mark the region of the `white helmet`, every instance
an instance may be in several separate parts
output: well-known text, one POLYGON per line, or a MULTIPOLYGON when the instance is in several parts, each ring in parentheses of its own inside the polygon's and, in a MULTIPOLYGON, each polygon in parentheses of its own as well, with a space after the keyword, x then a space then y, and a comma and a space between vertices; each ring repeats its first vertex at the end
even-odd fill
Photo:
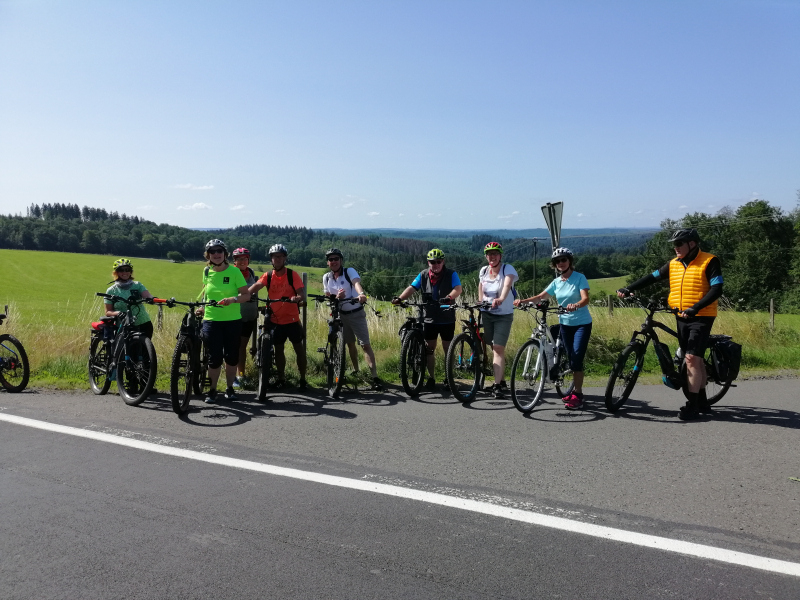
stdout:
POLYGON ((269 250, 268 254, 270 255, 277 253, 281 253, 285 255, 283 256, 288 256, 288 251, 286 247, 282 244, 274 244, 269 250))
POLYGON ((559 247, 554 249, 551 256, 551 260, 559 257, 566 256, 573 258, 573 254, 572 251, 565 247, 559 247))

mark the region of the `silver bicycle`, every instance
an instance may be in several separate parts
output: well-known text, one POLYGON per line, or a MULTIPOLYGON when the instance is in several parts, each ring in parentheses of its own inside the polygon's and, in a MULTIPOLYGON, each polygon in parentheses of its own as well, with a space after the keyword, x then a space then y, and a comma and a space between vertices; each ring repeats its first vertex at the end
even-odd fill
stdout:
POLYGON ((540 402, 548 382, 553 383, 560 398, 571 394, 574 388, 573 377, 567 354, 560 335, 560 324, 547 326, 547 313, 566 314, 567 310, 560 306, 550 307, 548 301, 542 301, 535 305, 521 305, 516 308, 523 311, 535 310, 536 325, 529 339, 519 349, 514 359, 511 372, 511 392, 512 400, 516 408, 526 414, 530 413, 540 402))

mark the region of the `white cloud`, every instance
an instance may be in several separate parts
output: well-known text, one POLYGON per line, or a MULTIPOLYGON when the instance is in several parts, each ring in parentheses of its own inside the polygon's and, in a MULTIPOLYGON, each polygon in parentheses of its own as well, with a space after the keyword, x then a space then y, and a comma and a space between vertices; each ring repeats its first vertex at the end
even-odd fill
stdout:
POLYGON ((377 216, 381 213, 373 211, 366 214, 369 216, 377 216))
POLYGON ((584 213, 579 213, 576 215, 578 218, 582 218, 584 215, 584 213))
POLYGON ((278 209, 274 211, 277 213, 286 213, 286 210, 284 209, 278 209))
POLYGON ((404 215, 404 213, 400 213, 399 212, 398 217, 403 217, 404 215))
POLYGON ((191 205, 187 205, 179 206, 177 210, 208 210, 212 208, 212 207, 204 203, 195 203, 191 205))
POLYGON ((687 209, 689 208, 688 205, 682 205, 677 208, 684 210, 682 209, 687 209))
POLYGON ((185 184, 178 184, 171 187, 174 189, 201 190, 209 190, 215 187, 212 185, 202 185, 200 186, 189 183, 185 184))
POLYGON ((354 206, 354 202, 350 202, 345 204, 344 204, 342 208, 347 209, 353 206, 354 206))
POLYGON ((230 208, 231 211, 239 211, 245 208, 245 205, 237 205, 235 206, 230 208))

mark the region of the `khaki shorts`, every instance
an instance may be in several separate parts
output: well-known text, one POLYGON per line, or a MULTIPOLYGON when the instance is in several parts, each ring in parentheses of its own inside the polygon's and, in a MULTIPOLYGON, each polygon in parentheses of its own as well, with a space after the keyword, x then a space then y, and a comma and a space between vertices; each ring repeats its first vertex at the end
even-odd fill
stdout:
POLYGON ((487 344, 501 346, 505 347, 509 338, 513 320, 513 313, 505 315, 493 315, 483 312, 484 339, 487 344))
POLYGON ((340 313, 343 324, 344 339, 347 344, 354 342, 356 338, 361 346, 369 345, 370 341, 366 317, 366 311, 364 309, 351 313, 340 313))

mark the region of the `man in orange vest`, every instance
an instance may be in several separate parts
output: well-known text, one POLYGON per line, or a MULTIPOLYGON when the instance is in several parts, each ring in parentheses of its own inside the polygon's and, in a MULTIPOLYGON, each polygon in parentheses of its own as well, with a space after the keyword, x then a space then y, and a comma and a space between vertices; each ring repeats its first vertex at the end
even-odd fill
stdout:
POLYGON ((684 353, 687 372, 689 392, 686 405, 681 408, 678 418, 685 420, 697 418, 700 412, 710 412, 705 391, 707 380, 703 359, 713 323, 717 314, 718 299, 722 294, 723 280, 719 258, 700 249, 699 244, 700 240, 696 229, 677 229, 669 239, 677 256, 659 269, 617 292, 620 297, 658 281, 668 279, 670 287, 668 304, 679 311, 676 318, 679 344, 684 353))

